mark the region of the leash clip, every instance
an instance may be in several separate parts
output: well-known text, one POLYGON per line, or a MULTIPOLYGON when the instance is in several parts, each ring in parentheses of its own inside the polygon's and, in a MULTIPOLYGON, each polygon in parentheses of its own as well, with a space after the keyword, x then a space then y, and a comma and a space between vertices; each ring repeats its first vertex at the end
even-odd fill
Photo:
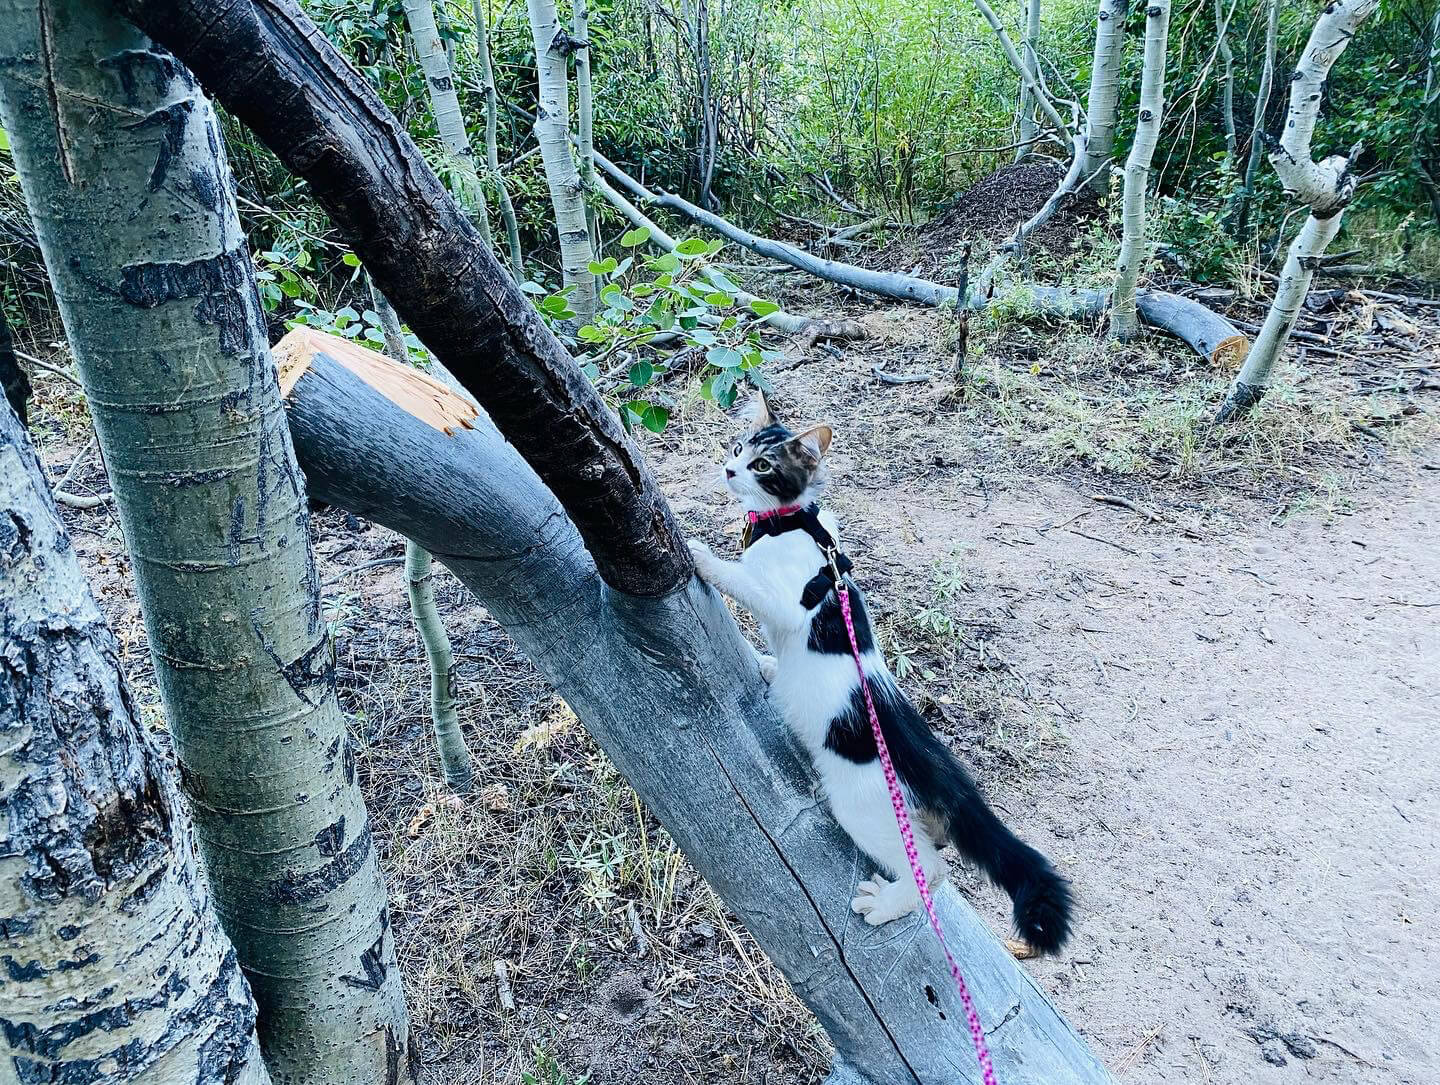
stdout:
POLYGON ((838 561, 839 553, 838 549, 833 547, 826 547, 824 552, 827 562, 832 573, 837 590, 843 589, 843 575, 838 565, 838 561))

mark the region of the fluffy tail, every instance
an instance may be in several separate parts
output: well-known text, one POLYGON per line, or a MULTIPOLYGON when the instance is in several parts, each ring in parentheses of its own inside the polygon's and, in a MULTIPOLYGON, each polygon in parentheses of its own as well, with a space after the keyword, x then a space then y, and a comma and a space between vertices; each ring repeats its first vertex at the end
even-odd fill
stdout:
POLYGON ((1040 852, 1018 839, 989 806, 980 791, 948 747, 935 736, 918 712, 895 691, 887 690, 888 710, 880 715, 899 775, 921 808, 939 817, 946 825, 950 842, 1011 897, 1017 933, 1034 949, 1047 955, 1058 951, 1070 936, 1072 896, 1069 884, 1040 852))

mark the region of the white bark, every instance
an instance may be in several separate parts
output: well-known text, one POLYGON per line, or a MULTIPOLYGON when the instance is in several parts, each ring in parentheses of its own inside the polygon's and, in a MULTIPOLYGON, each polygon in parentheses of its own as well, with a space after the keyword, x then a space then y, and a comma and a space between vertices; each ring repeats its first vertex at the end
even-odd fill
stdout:
POLYGON ((500 170, 498 152, 498 94, 494 76, 485 6, 489 0, 474 0, 473 7, 476 26, 476 46, 486 105, 485 135, 487 175, 498 195, 502 219, 505 226, 510 260, 510 268, 518 283, 525 280, 525 271, 516 215, 506 182, 500 170))
POLYGON ((320 612, 319 587, 308 539, 307 499, 289 440, 216 114, 185 68, 104 6, 85 0, 0 3, 0 109, 110 475, 147 627, 159 692, 165 706, 216 908, 254 990, 266 1059, 277 1082, 341 1085, 407 1080, 408 1026, 377 860, 334 687, 333 652, 320 612))
POLYGON ((1039 67, 1037 50, 1041 24, 1041 0, 1025 0, 1026 28, 1023 61, 1029 78, 1022 77, 1019 110, 1019 142, 1014 161, 1021 161, 1032 152, 1039 135, 1039 129, 1035 115, 1035 96, 1031 86, 1038 84, 1039 67))
POLYGON ((1357 181, 1349 169, 1350 155, 1336 154, 1317 162, 1312 158, 1311 143, 1326 80, 1330 71, 1356 33, 1361 22, 1377 8, 1379 0, 1331 0, 1317 20, 1291 80, 1286 125, 1278 147, 1268 156, 1285 189, 1309 206, 1310 214, 1290 247, 1273 303, 1246 361, 1236 377, 1217 419, 1223 421, 1246 414, 1264 395, 1275 363, 1292 331, 1315 270, 1327 246, 1340 229, 1342 214, 1354 195, 1357 181))
POLYGON ((1229 28, 1238 0, 1229 0, 1230 5, 1228 11, 1225 6, 1226 0, 1214 0, 1214 9, 1217 39, 1217 50, 1221 61, 1222 119, 1226 143, 1226 165, 1233 169, 1237 153, 1237 134, 1234 107, 1234 56, 1229 41, 1229 28))
POLYGON ((975 6, 995 34, 1010 65, 1021 78, 1023 88, 1028 91, 1035 105, 1056 130, 1058 138, 1074 143, 1069 126, 1059 114, 1040 81, 1038 68, 1031 70, 1021 58, 999 18, 986 0, 972 0, 975 6))
POLYGON ((1093 190, 1103 195, 1108 191, 1110 160, 1114 145, 1121 72, 1123 67, 1124 26, 1129 0, 1099 0, 1096 21, 1096 31, 1090 84, 1087 102, 1087 118, 1083 147, 1083 161, 1079 173, 1093 190))
POLYGON ((1135 301, 1137 284, 1143 267, 1147 262, 1146 223, 1146 199, 1151 160, 1159 137, 1165 107, 1164 92, 1170 6, 1170 0, 1147 0, 1143 66, 1136 132, 1126 164, 1122 217, 1122 239, 1117 264, 1117 277, 1111 315, 1110 334, 1121 340, 1133 339, 1140 333, 1135 301))
POLYGON ((486 205, 457 92, 450 59, 440 39, 431 0, 404 0, 404 6, 417 57, 424 75, 432 111, 441 140, 450 158, 452 189, 462 206, 471 213, 486 243, 492 244, 486 205))
POLYGON ((1272 90, 1277 47, 1280 0, 1268 0, 1266 33, 1261 74, 1252 119, 1249 150, 1242 186, 1238 193, 1232 219, 1234 234, 1244 234, 1264 143, 1264 119, 1272 90))
POLYGON ((570 146, 570 128, 567 60, 570 38, 558 20, 554 0, 526 0, 537 61, 539 86, 535 134, 541 150, 545 173, 555 215, 564 283, 569 289, 569 305, 580 325, 592 319, 597 303, 595 278, 588 266, 595 261, 585 211, 584 190, 570 146))
POLYGON ((44 472, 15 413, 0 399, 0 745, 0 852, 0 922, 7 973, 0 985, 0 1080, 22 1082, 108 1082, 117 1085, 270 1085, 255 1034, 255 1008, 235 954, 214 913, 197 863, 190 820, 179 803, 164 756, 149 740, 120 668, 114 639, 97 606, 47 489, 44 472))
MULTIPOLYGON (((588 0, 573 0, 573 32, 577 45, 575 53, 575 69, 577 100, 577 134, 578 166, 580 178, 587 191, 594 188, 595 174, 593 155, 593 90, 592 83, 588 0)), ((593 251, 598 252, 599 235, 593 207, 588 199, 586 205, 587 222, 593 251)))

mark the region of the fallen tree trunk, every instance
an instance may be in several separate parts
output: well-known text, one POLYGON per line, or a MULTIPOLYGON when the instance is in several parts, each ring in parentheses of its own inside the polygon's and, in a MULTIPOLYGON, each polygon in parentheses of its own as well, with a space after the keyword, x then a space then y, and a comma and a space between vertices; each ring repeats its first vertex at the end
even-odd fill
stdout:
MULTIPOLYGON (((747 248, 830 281, 900 300, 939 306, 955 306, 959 294, 956 288, 901 274, 878 272, 814 256, 781 242, 759 238, 673 194, 653 193, 596 151, 596 164, 643 200, 674 209, 747 248)), ((1178 338, 1208 362, 1235 364, 1248 351, 1248 339, 1227 320, 1192 299, 1160 291, 1139 291, 1136 296, 1138 313, 1145 324, 1178 338)), ((970 290, 965 308, 982 309, 996 301, 1032 298, 1041 311, 1050 316, 1101 316, 1108 305, 1109 292, 1020 284, 996 298, 986 298, 984 290, 970 290)))
MULTIPOLYGON (((484 416, 459 396, 437 393, 432 382, 381 357, 362 367, 338 351, 298 356, 281 374, 295 445, 312 495, 405 534, 427 548, 473 591, 566 700, 712 887, 728 902, 828 1031, 838 1050, 832 1082, 881 1084, 979 1082, 964 1017, 937 946, 917 914, 886 928, 868 928, 847 906, 867 866, 813 795, 811 778, 768 700, 755 658, 718 595, 695 579, 667 599, 640 599, 607 590, 557 501, 484 416)), ((987 1027, 997 1074, 1008 1085, 1103 1085, 1111 1077, 984 924, 948 887, 938 896, 942 916, 987 1027)))

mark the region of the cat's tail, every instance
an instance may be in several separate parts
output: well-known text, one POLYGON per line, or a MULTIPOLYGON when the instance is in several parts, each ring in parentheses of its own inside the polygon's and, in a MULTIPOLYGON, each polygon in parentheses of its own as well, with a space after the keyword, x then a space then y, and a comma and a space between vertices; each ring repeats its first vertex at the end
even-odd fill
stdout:
POLYGON ((1069 938, 1073 904, 1069 882, 1057 872, 1045 856, 1018 838, 996 815, 962 765, 909 704, 905 720, 887 720, 886 732, 898 722, 901 734, 885 736, 894 753, 899 774, 921 809, 931 812, 944 823, 950 843, 1010 896, 1018 934, 1035 950, 1046 955, 1057 952, 1069 938))

